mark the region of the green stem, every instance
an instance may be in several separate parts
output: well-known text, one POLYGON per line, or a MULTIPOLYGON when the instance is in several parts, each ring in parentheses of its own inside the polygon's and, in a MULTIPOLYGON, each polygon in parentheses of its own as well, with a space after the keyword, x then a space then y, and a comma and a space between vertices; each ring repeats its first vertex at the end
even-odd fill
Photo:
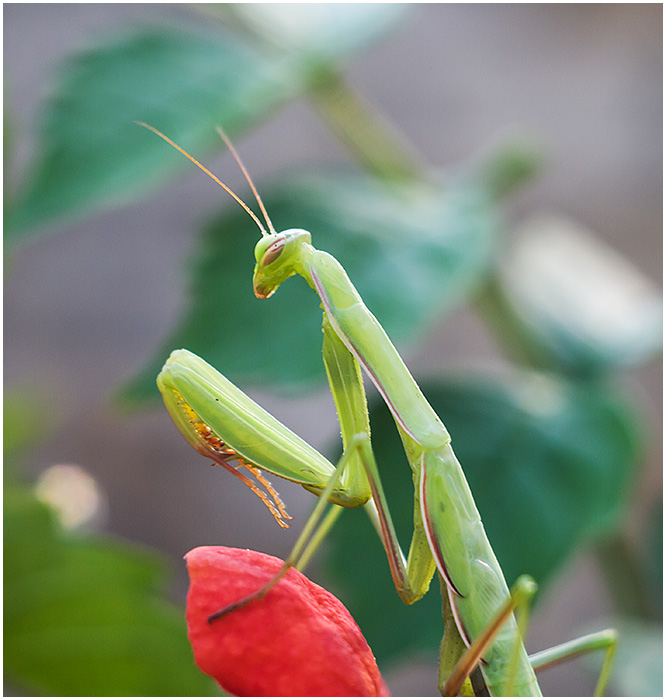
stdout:
POLYGON ((309 92, 310 101, 327 120, 341 139, 346 143, 363 168, 383 179, 397 181, 411 181, 424 179, 425 166, 413 148, 399 133, 363 96, 348 85, 341 73, 331 67, 327 66, 320 68, 317 79, 309 92))
POLYGON ((498 340, 507 358, 523 366, 539 370, 555 369, 552 356, 540 348, 535 339, 523 322, 512 309, 496 272, 494 271, 488 275, 484 285, 479 291, 474 300, 475 306, 487 326, 498 340))
MULTIPOLYGON (((425 179, 426 166, 417 152, 402 134, 361 94, 348 85, 341 70, 331 62, 321 62, 308 68, 309 86, 306 95, 314 106, 333 128, 336 133, 349 148, 362 167, 381 179, 392 181, 421 181, 425 179)), ((215 6, 197 3, 189 6, 210 19, 221 22, 250 37, 253 41, 276 49, 278 57, 286 55, 284 43, 279 37, 267 33, 235 11, 233 4, 215 6)))

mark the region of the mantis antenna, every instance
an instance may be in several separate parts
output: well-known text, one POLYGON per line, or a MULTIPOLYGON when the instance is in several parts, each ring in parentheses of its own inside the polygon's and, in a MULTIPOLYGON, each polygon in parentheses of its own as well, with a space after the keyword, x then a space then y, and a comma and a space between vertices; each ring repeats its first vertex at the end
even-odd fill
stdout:
MULTIPOLYGON (((247 206, 245 202, 217 177, 198 161, 181 147, 164 134, 157 129, 144 122, 136 121, 135 123, 148 129, 164 140, 184 155, 210 177, 238 202, 252 218, 259 228, 262 236, 267 236, 268 234, 263 224, 252 210, 247 206)), ((257 199, 258 203, 272 233, 275 232, 269 217, 252 181, 234 148, 226 136, 218 126, 218 131, 241 169, 254 194, 257 199)))
POLYGON ((218 133, 231 153, 242 172, 253 193, 268 226, 270 232, 274 234, 277 233, 268 214, 263 202, 249 174, 232 143, 221 127, 217 126, 216 129, 218 133))

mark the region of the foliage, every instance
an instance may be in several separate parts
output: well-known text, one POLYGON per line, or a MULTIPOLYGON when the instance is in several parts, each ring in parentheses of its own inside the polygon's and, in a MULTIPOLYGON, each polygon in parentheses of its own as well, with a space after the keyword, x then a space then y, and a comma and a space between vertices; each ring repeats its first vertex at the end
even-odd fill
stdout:
POLYGON ((165 567, 161 557, 145 549, 109 538, 76 535, 63 531, 51 509, 36 499, 31 490, 16 483, 6 483, 4 491, 4 625, 4 666, 9 678, 21 687, 43 695, 124 696, 206 696, 219 694, 212 683, 200 674, 194 663, 187 639, 183 610, 163 597, 165 567))

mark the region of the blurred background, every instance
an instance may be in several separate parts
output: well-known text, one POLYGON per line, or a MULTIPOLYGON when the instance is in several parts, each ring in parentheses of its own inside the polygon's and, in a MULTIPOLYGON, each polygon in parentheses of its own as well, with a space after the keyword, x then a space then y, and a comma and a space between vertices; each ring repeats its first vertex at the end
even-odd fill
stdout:
MULTIPOLYGON (((21 474, 32 482, 54 465, 77 465, 94 479, 93 495, 73 477, 85 494, 87 527, 161 550, 170 560, 169 595, 182 602, 188 584, 181 556, 200 544, 226 544, 286 556, 314 500, 292 484, 276 484, 296 524, 284 533, 247 488, 191 451, 159 404, 129 413, 112 400, 152 357, 186 307, 186 263, 192 265, 194 232, 219 209, 224 195, 195 168, 183 166, 180 176, 136 202, 110 201, 103 210, 46 222, 5 254, 5 394, 31 397, 38 405, 28 447, 19 456, 21 474)), ((563 215, 594 232, 635 266, 645 285, 660 285, 662 271, 661 4, 416 4, 388 21, 384 33, 346 57, 346 79, 398 129, 429 166, 442 167, 477 159, 505 139, 520 138, 539 149, 543 160, 539 175, 502 204, 504 230, 514 232, 535 212, 563 215)), ((105 43, 147 26, 209 32, 214 5, 76 4, 4 4, 6 188, 18 192, 45 145, 37 135, 48 119, 44 110, 60 87, 61 64, 75 52, 93 52, 105 43)), ((310 102, 298 94, 256 121, 256 127, 234 140, 257 184, 280 180, 282 173, 317 163, 349 166, 349 156, 310 102)), ((544 591, 530 629, 531 651, 570 639, 587 622, 610 617, 613 607, 596 558, 583 549, 573 554, 544 591)), ((504 362, 498 343, 464 300, 413 343, 400 346, 414 374, 501 367, 504 362)), ((621 523, 630 541, 641 541, 661 494, 661 363, 650 357, 617 375, 641 397, 641 423, 648 437, 621 523)), ((327 450, 339 434, 328 390, 277 392, 245 383, 242 388, 318 449, 327 450)), ((384 672, 393 695, 435 695, 435 648, 430 656, 413 656, 384 672)), ((544 673, 544 694, 583 695, 595 673, 576 664, 544 673)), ((236 191, 247 192, 237 167, 220 147, 205 164, 236 191)), ((223 314, 209 321, 233 336, 242 354, 246 342, 242 319, 231 322, 223 314)), ((165 81, 165 94, 187 118, 188 101, 165 81)), ((244 293, 251 296, 251 257, 246 264, 244 293)), ((127 114, 128 123, 145 115, 127 114)))

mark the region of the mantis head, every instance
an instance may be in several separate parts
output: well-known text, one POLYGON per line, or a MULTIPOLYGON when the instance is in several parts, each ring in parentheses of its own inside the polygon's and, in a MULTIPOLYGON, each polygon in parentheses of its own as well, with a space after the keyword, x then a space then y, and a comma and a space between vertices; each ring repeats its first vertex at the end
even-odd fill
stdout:
POLYGON ((265 299, 271 296, 280 284, 292 275, 298 272, 297 266, 304 260, 304 248, 311 245, 311 236, 309 232, 302 229, 290 229, 277 233, 275 233, 262 237, 258 242, 255 248, 256 263, 253 278, 254 294, 261 299, 265 299))
POLYGON ((144 122, 135 122, 141 126, 147 128, 179 151, 210 177, 241 205, 258 226, 262 236, 255 248, 256 263, 253 280, 255 295, 262 300, 271 296, 280 284, 289 277, 299 271, 298 264, 305 259, 307 248, 310 247, 311 239, 310 233, 302 229, 290 229, 277 233, 262 200, 248 172, 231 142, 222 129, 217 126, 217 131, 239 166, 251 189, 267 225, 268 232, 261 221, 242 199, 191 155, 160 131, 144 122))

